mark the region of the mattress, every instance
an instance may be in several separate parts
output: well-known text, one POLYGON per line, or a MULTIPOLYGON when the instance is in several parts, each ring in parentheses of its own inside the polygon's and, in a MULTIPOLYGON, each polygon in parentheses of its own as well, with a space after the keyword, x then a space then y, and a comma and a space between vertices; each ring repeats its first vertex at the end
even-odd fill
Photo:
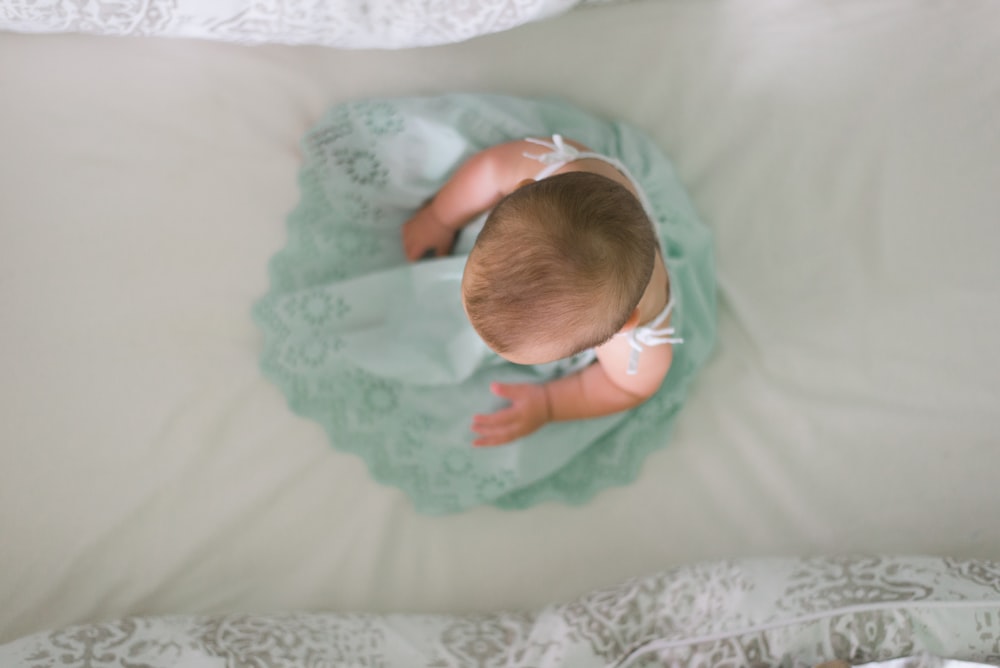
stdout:
POLYGON ((406 51, 341 51, 317 47, 243 46, 189 40, 0 34, 0 378, 0 642, 46 628, 139 614, 255 612, 283 610, 446 612, 533 609, 669 566, 718 558, 858 552, 918 553, 966 558, 1000 558, 998 503, 1000 360, 993 341, 1000 326, 1000 6, 987 0, 960 3, 767 1, 742 3, 649 1, 598 6, 461 44, 406 51), (294 415, 257 368, 261 339, 250 318, 250 304, 267 290, 267 260, 285 243, 284 218, 297 201, 298 140, 330 105, 352 99, 449 91, 552 95, 644 129, 670 155, 716 242, 720 305, 718 350, 696 383, 667 446, 647 460, 636 483, 602 493, 582 508, 548 504, 515 513, 485 507, 449 517, 422 517, 402 493, 373 482, 359 459, 332 449, 320 427, 294 415))

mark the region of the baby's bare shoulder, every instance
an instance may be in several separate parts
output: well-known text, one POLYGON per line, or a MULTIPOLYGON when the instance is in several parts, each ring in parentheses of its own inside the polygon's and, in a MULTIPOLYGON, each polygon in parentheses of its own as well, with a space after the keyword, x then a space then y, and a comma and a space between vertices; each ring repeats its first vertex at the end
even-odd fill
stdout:
POLYGON ((656 392, 662 384, 672 362, 673 346, 668 344, 646 347, 639 353, 635 374, 628 373, 633 349, 626 334, 619 334, 596 349, 597 363, 601 365, 609 380, 630 394, 647 398, 656 392))

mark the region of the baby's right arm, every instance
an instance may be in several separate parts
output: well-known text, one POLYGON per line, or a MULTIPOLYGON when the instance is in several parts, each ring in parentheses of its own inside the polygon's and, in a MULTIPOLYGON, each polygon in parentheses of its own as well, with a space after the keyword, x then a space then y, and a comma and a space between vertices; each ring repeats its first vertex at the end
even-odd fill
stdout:
POLYGON ((478 215, 495 206, 500 199, 514 190, 527 180, 531 181, 540 168, 536 160, 525 157, 524 153, 539 148, 528 142, 520 140, 497 145, 479 152, 462 165, 429 203, 424 206, 403 226, 402 235, 404 248, 407 258, 412 261, 419 260, 432 250, 436 256, 443 256, 450 252, 456 233, 478 215))

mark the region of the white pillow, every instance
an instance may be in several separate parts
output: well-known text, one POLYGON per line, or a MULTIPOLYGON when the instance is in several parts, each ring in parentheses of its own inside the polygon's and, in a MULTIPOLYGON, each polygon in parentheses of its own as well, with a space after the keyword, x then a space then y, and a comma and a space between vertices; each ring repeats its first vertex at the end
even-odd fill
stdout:
POLYGON ((551 668, 645 668, 649 666, 722 667, 810 667, 835 658, 856 663, 925 653, 969 661, 1000 662, 1000 563, 928 558, 855 557, 837 558, 750 560, 700 564, 637 579, 535 612, 479 614, 452 616, 309 613, 132 618, 31 635, 0 647, 0 664, 6 668, 89 668, 91 657, 100 657, 100 666, 141 665, 150 668, 233 665, 276 666, 380 666, 384 668, 434 668, 532 666, 551 668))
POLYGON ((459 42, 477 36, 500 31, 557 14, 579 4, 582 0, 366 0, 150 0, 9 0, 0 4, 0 29, 24 32, 80 32, 113 35, 191 37, 250 43, 276 42, 294 44, 312 44, 348 48, 402 48, 459 42))

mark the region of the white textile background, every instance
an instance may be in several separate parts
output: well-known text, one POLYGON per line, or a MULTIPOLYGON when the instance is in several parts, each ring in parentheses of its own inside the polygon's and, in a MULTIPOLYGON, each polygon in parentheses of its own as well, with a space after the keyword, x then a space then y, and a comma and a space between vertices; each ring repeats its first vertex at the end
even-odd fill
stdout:
POLYGON ((579 4, 582 0, 499 0, 465 2, 460 0, 204 0, 49 0, 45 2, 14 1, 0 4, 0 29, 31 33, 76 32, 108 35, 190 37, 253 44, 265 43, 314 44, 344 48, 368 48, 393 49, 452 43, 508 29, 557 14, 579 4))
POLYGON ((448 611, 535 608, 666 566, 722 557, 867 551, 1000 558, 997 409, 1000 404, 1000 262, 1000 70, 1000 3, 923 3, 906 0, 687 2, 662 0, 596 7, 462 44, 415 51, 363 52, 157 39, 0 35, 0 597, 0 641, 47 627, 134 614, 283 610, 448 611), (514 514, 486 508, 446 519, 418 516, 399 492, 372 483, 359 460, 331 449, 318 427, 293 415, 255 366, 260 344, 248 308, 265 289, 267 260, 284 243, 283 219, 297 200, 298 139, 327 107, 345 99, 456 90, 555 95, 644 128, 673 156, 700 212, 716 234, 721 304, 719 350, 696 387, 669 446, 648 460, 636 484, 605 492, 584 508, 547 505, 514 514))

